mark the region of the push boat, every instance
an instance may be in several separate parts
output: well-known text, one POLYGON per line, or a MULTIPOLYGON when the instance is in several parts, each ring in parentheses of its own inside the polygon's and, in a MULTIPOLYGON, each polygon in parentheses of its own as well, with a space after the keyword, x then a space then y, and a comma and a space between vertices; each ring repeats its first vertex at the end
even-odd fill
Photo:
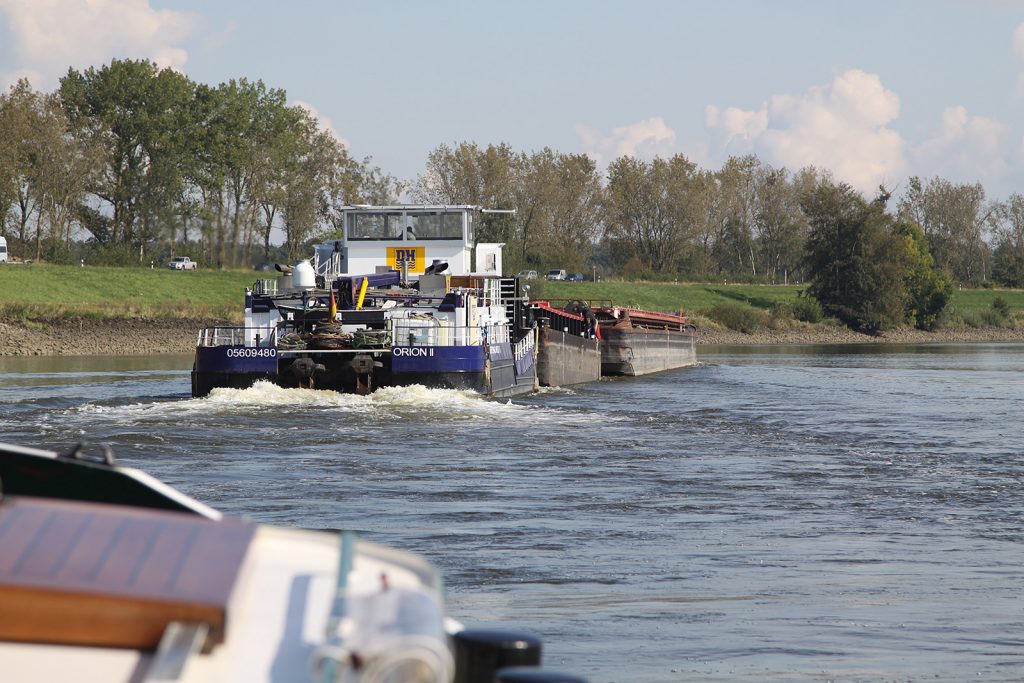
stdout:
POLYGON ((381 387, 417 384, 432 388, 469 389, 494 398, 531 393, 538 387, 536 331, 526 321, 526 306, 516 278, 501 277, 501 243, 474 243, 474 226, 488 210, 472 205, 452 206, 361 206, 344 208, 341 238, 315 247, 313 258, 277 269, 283 274, 274 280, 261 280, 245 293, 245 325, 203 328, 198 335, 192 378, 192 396, 204 396, 217 387, 247 388, 261 379, 286 387, 304 387, 365 394, 381 387))
POLYGON ((435 566, 420 556, 361 539, 350 531, 319 531, 273 526, 226 516, 141 472, 118 464, 109 449, 95 453, 79 444, 67 454, 0 443, 0 655, 5 683, 35 683, 39 681, 218 683, 276 681, 322 683, 585 683, 582 678, 541 668, 541 641, 527 632, 467 627, 445 614, 442 578, 435 566))

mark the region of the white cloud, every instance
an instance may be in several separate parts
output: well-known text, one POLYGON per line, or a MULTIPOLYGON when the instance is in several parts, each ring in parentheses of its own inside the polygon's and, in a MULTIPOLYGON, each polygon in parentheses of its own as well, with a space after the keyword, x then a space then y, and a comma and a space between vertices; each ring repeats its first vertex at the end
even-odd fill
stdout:
POLYGON ((620 156, 630 156, 651 161, 655 156, 668 157, 675 153, 676 134, 665 122, 662 117, 653 117, 636 123, 614 129, 606 136, 595 129, 581 124, 576 126, 577 133, 580 138, 584 152, 593 159, 601 168, 620 156))
POLYGON ((1013 32, 1011 40, 1011 46, 1014 53, 1019 58, 1024 59, 1024 23, 1022 23, 1013 32))
POLYGON ((996 184, 1009 169, 1002 140, 1007 129, 1003 124, 993 119, 979 116, 970 116, 963 105, 946 108, 943 114, 941 127, 937 134, 923 143, 914 150, 914 167, 927 170, 920 175, 930 176, 941 176, 956 182, 980 182, 984 185, 996 184))
POLYGON ((755 111, 746 111, 733 107, 728 108, 723 111, 710 104, 705 111, 705 124, 707 128, 718 133, 721 145, 728 147, 749 145, 753 139, 764 133, 767 128, 768 120, 767 106, 755 111))
POLYGON ((148 0, 0 0, 0 13, 6 21, 13 54, 17 62, 14 68, 0 75, 9 85, 20 76, 28 76, 36 89, 51 89, 70 67, 81 69, 106 64, 113 58, 150 59, 159 66, 182 70, 188 59, 188 52, 179 45, 195 31, 199 23, 198 16, 187 13, 150 7, 148 0))
MULTIPOLYGON (((910 145, 893 126, 901 110, 898 95, 884 87, 879 77, 859 70, 847 70, 826 85, 813 87, 798 95, 777 95, 756 110, 706 108, 705 123, 713 138, 715 163, 720 164, 728 154, 754 153, 765 162, 794 170, 810 164, 831 171, 834 176, 870 196, 881 183, 892 189, 910 175, 946 178, 954 182, 979 182, 987 187, 1000 188, 1014 171, 1009 157, 1016 152, 1003 143, 1008 129, 998 120, 970 114, 964 106, 946 107, 938 130, 918 145, 910 145)), ((1024 31, 1017 31, 1024 42, 1024 31)))
POLYGON ((348 149, 350 146, 349 141, 338 133, 335 129, 331 119, 323 115, 312 105, 306 102, 295 100, 293 105, 301 108, 308 112, 313 118, 317 120, 319 129, 324 132, 328 133, 332 136, 342 145, 348 149))
MULTIPOLYGON (((1024 23, 1021 23, 1014 31, 1011 38, 1011 48, 1014 54, 1020 59, 1024 59, 1024 23)), ((1024 73, 1020 73, 1017 78, 1015 93, 1017 97, 1024 98, 1024 73)))
POLYGON ((836 178, 864 192, 872 192, 881 183, 890 183, 906 171, 906 144, 899 133, 887 126, 899 115, 900 103, 896 94, 884 87, 879 77, 856 69, 851 69, 837 76, 828 85, 812 87, 802 95, 776 95, 758 110, 748 111, 732 108, 721 111, 712 105, 706 109, 706 126, 718 141, 721 156, 752 151, 768 163, 795 169, 812 165, 831 170, 836 178))

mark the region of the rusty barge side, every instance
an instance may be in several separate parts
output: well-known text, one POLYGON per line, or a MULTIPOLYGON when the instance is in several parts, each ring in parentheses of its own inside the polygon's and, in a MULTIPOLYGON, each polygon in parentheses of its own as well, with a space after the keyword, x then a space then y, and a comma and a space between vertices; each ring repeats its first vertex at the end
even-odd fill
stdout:
POLYGON ((636 376, 696 365, 696 327, 684 316, 627 308, 613 307, 596 310, 600 324, 601 374, 612 376, 636 376))
POLYGON ((542 325, 539 329, 539 349, 537 369, 540 386, 565 386, 595 381, 601 378, 601 364, 600 341, 595 338, 586 338, 542 325))
POLYGON ((559 302, 556 306, 552 301, 538 301, 530 304, 528 313, 538 328, 537 378, 540 386, 566 386, 596 381, 601 378, 601 358, 598 321, 588 304, 578 301, 559 302))

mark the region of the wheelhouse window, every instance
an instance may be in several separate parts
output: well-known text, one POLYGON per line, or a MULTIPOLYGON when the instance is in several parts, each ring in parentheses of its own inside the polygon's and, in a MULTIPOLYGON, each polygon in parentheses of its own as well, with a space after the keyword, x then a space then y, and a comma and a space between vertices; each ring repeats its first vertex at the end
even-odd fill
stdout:
POLYGON ((421 240, 463 240, 463 213, 427 212, 408 213, 408 223, 412 229, 408 239, 421 240))
MULTIPOLYGON (((354 241, 394 241, 443 240, 462 241, 464 234, 464 217, 471 221, 472 216, 460 211, 417 211, 413 212, 368 213, 354 212, 347 216, 347 239, 354 241)), ((469 231, 473 230, 470 221, 469 231)))
POLYGON ((389 214, 356 213, 349 216, 348 231, 348 240, 401 240, 404 224, 402 220, 403 216, 399 213, 389 214))

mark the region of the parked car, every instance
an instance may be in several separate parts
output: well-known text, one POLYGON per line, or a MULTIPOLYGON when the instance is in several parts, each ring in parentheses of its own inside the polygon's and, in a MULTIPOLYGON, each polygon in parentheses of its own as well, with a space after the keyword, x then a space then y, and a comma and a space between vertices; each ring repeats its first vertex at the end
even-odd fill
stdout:
POLYGON ((582 273, 570 273, 565 279, 568 281, 577 282, 581 282, 585 279, 582 273))
POLYGON ((533 270, 523 270, 518 273, 517 275, 518 279, 531 280, 537 279, 538 275, 537 271, 533 270))
POLYGON ((190 257, 174 257, 167 265, 168 268, 178 270, 192 270, 197 268, 198 264, 190 259, 190 257))
POLYGON ((553 269, 548 272, 546 276, 546 280, 565 280, 567 275, 566 271, 562 269, 553 269))

